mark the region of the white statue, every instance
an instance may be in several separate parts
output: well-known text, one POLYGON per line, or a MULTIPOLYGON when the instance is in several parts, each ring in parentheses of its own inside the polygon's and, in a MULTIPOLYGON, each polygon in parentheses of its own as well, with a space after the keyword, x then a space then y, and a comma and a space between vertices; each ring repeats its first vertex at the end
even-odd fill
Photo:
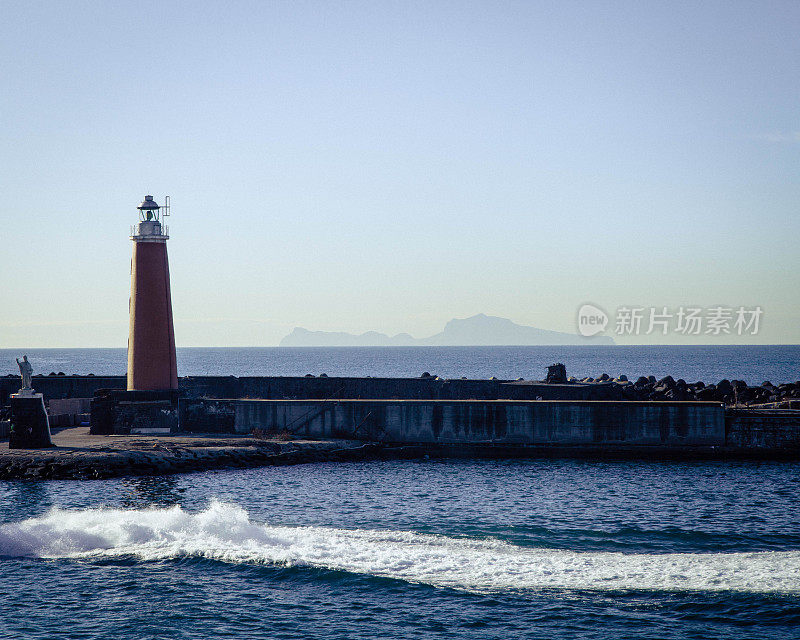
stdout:
POLYGON ((32 371, 33 371, 32 367, 25 354, 21 362, 17 357, 16 361, 18 365, 22 379, 22 385, 21 390, 28 391, 32 389, 31 385, 32 371))

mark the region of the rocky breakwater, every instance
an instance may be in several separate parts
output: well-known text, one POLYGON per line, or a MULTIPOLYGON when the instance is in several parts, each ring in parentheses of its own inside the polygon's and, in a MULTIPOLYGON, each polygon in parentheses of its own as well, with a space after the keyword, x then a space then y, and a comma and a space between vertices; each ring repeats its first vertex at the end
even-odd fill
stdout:
POLYGON ((758 386, 751 386, 743 381, 723 379, 717 383, 706 384, 700 381, 690 383, 682 379, 675 380, 671 375, 657 380, 654 376, 641 376, 635 381, 630 381, 623 375, 616 378, 604 374, 597 378, 571 379, 575 382, 592 383, 612 383, 617 398, 623 400, 648 401, 718 401, 730 406, 778 406, 783 405, 787 408, 800 408, 800 381, 774 385, 767 380, 758 386))
POLYGON ((6 443, 0 444, 0 479, 101 479, 125 476, 148 476, 221 469, 331 461, 352 461, 419 456, 415 447, 386 447, 382 445, 344 440, 289 440, 265 437, 176 436, 172 437, 136 436, 93 436, 86 428, 64 429, 53 437, 56 448, 44 450, 9 450, 6 443))

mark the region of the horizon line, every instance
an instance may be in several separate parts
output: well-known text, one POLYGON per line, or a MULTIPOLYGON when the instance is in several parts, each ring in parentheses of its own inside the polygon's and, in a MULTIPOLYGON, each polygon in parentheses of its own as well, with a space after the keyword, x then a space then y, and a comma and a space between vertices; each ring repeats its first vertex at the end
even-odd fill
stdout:
MULTIPOLYGON (((629 343, 623 344, 613 343, 611 344, 494 344, 490 345, 482 344, 444 345, 310 345, 306 346, 298 345, 292 346, 270 345, 188 345, 176 346, 177 349, 337 349, 360 348, 386 348, 390 349, 399 348, 411 349, 420 348, 459 348, 470 347, 474 348, 517 347, 523 348, 532 347, 679 347, 705 347, 709 346, 724 347, 781 346, 800 346, 800 343, 743 343, 739 344, 697 343, 668 343, 664 344, 644 343, 629 343)), ((115 346, 28 346, 24 347, 14 346, 0 346, 0 350, 23 350, 27 349, 70 350, 114 349, 127 350, 127 347, 115 346)))

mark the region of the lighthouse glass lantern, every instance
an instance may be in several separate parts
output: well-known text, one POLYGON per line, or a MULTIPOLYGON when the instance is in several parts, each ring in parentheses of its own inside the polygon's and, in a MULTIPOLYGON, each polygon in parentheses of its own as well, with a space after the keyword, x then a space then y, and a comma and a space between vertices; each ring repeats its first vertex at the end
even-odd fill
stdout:
POLYGON ((144 199, 137 208, 139 211, 139 223, 134 231, 132 229, 131 237, 141 237, 168 238, 168 230, 162 227, 162 222, 161 218, 169 216, 169 196, 165 196, 165 202, 164 206, 159 206, 152 195, 146 195, 144 199))

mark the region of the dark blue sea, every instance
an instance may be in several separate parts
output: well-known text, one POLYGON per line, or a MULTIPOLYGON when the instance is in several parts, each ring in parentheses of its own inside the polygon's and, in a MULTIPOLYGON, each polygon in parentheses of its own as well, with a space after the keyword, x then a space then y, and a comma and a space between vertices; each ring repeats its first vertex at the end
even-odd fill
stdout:
POLYGON ((786 463, 657 463, 562 461, 395 461, 370 463, 326 463, 154 478, 95 481, 2 482, 0 495, 0 637, 25 639, 280 638, 603 638, 797 638, 800 627, 800 467, 786 463))
MULTIPOLYGON (((693 381, 716 382, 724 378, 744 380, 750 384, 760 384, 766 380, 776 384, 800 380, 800 345, 723 346, 586 346, 454 347, 339 347, 325 348, 277 347, 255 348, 178 348, 177 353, 179 375, 290 376, 325 373, 331 376, 416 377, 425 372, 444 377, 496 378, 507 379, 542 379, 545 374, 545 367, 556 362, 564 362, 569 375, 598 377, 605 372, 613 377, 623 374, 634 379, 641 375, 667 376, 693 381)), ((14 358, 26 353, 34 364, 34 374, 56 372, 69 374, 124 375, 126 370, 126 349, 0 349, 0 375, 19 374, 14 358)))
MULTIPOLYGON (((800 638, 800 465, 788 462, 640 462, 543 460, 517 461, 424 460, 359 463, 324 463, 158 477, 91 481, 0 481, 0 638, 31 639, 313 638, 330 639, 490 638, 599 638, 800 638)), ((743 378, 751 382, 797 380, 798 347, 696 348, 547 348, 180 350, 180 374, 261 374, 418 375, 423 371, 450 376, 541 377, 543 366, 559 359, 576 375, 667 374, 693 379, 743 378)), ((27 351, 37 371, 123 373, 124 351, 27 351)))

